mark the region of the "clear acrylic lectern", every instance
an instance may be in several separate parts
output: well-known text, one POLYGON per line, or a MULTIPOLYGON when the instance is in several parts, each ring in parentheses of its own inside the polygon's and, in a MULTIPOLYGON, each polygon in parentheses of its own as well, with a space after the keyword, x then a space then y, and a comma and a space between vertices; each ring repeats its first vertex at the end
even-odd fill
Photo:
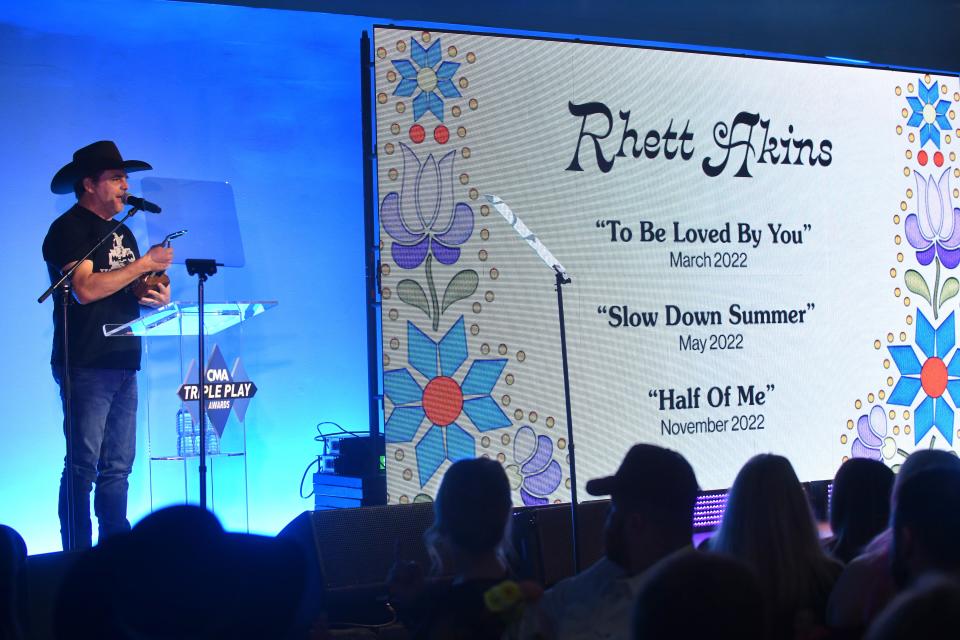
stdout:
MULTIPOLYGON (((175 386, 190 380, 196 384, 197 368, 195 361, 187 364, 194 349, 185 346, 183 339, 197 336, 199 328, 199 305, 195 302, 172 302, 128 323, 103 325, 105 336, 178 337, 178 345, 162 340, 146 347, 144 352, 149 360, 155 351, 159 357, 147 367, 150 376, 161 379, 159 387, 169 391, 170 397, 148 401, 146 418, 151 510, 177 502, 188 503, 197 487, 190 487, 199 458, 198 452, 184 451, 171 418, 176 418, 177 426, 187 413, 182 402, 178 411, 167 416, 169 409, 151 410, 154 405, 164 406, 174 402, 175 386), (162 490, 170 484, 164 481, 173 470, 165 470, 168 463, 179 464, 182 475, 183 498, 172 498, 162 490), (162 468, 154 468, 162 462, 162 468)), ((217 513, 216 481, 218 465, 230 476, 242 474, 242 493, 235 491, 222 498, 226 511, 218 514, 225 526, 232 523, 231 529, 249 529, 246 446, 246 422, 242 414, 237 414, 239 428, 216 436, 213 450, 210 445, 211 435, 207 436, 207 456, 210 467, 208 482, 211 498, 210 509, 217 513), (235 518, 242 507, 242 521, 235 518)), ((209 337, 241 324, 276 306, 276 301, 208 302, 204 304, 204 334, 209 337)), ((211 429, 208 415, 206 428, 211 429)), ((192 423, 198 422, 194 414, 192 423)), ((238 367, 239 357, 233 367, 238 367)))

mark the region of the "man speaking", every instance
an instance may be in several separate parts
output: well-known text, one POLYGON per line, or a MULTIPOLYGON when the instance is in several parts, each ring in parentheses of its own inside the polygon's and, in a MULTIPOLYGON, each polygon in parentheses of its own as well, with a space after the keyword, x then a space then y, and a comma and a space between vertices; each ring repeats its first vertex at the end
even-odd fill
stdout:
POLYGON ((96 481, 94 509, 99 522, 100 540, 130 529, 126 516, 128 483, 135 453, 137 397, 136 371, 140 369, 141 341, 139 337, 104 337, 103 324, 123 324, 139 317, 140 306, 158 307, 170 302, 169 285, 152 284, 138 298, 131 285, 146 274, 167 269, 173 260, 173 249, 154 246, 142 258, 131 230, 111 220, 123 209, 127 194, 127 172, 152 169, 146 162, 123 159, 115 143, 101 140, 76 151, 71 162, 60 169, 51 181, 51 190, 59 195, 74 192, 78 202, 53 222, 43 242, 42 251, 52 284, 82 260, 71 278, 73 299, 67 301, 67 321, 64 327, 63 296, 55 296, 53 345, 51 363, 64 407, 64 433, 72 452, 72 466, 65 465, 61 480, 58 508, 64 549, 91 547, 90 491, 96 481), (68 507, 68 486, 73 485, 73 539, 70 545, 68 507), (64 371, 64 337, 69 349, 69 371, 64 371), (82 258, 105 236, 107 240, 87 259, 82 258), (70 408, 65 393, 66 375, 70 384, 70 408))

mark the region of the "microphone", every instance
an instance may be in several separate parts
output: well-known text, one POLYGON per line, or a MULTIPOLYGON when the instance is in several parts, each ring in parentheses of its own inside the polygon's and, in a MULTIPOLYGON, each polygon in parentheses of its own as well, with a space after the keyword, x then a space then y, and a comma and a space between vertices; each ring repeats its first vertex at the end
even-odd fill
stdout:
POLYGON ((144 211, 157 214, 161 213, 161 207, 142 198, 128 194, 124 194, 124 199, 125 203, 144 211))

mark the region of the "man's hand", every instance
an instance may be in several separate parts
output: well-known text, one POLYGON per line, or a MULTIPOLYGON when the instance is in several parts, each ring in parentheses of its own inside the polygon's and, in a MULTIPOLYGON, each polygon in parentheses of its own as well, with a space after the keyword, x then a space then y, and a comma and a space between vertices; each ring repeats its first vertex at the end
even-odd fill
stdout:
POLYGON ((172 247, 163 247, 159 245, 153 245, 150 249, 142 258, 147 271, 162 271, 167 269, 172 264, 174 253, 172 247))
MULTIPOLYGON (((93 263, 90 259, 83 261, 74 274, 72 282, 76 299, 82 304, 87 304, 104 298, 124 288, 143 274, 165 270, 171 265, 173 257, 173 249, 155 245, 145 255, 121 268, 103 272, 93 273, 93 263)), ((152 302, 156 296, 141 298, 141 305, 154 306, 152 302)), ((75 263, 69 263, 62 268, 63 273, 68 271, 75 263)), ((169 302, 169 289, 163 294, 169 302)))
POLYGON ((170 303, 170 286, 158 282, 156 285, 148 289, 144 296, 139 299, 139 304, 143 306, 158 308, 170 303))

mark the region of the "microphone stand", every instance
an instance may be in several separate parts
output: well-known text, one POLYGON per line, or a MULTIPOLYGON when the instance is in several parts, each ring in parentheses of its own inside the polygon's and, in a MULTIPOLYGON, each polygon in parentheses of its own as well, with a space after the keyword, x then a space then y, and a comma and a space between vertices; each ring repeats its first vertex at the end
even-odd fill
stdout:
POLYGON ((73 421, 72 390, 69 355, 69 306, 72 302, 71 280, 74 273, 84 261, 88 259, 131 217, 140 209, 134 205, 121 220, 104 236, 55 283, 50 286, 36 301, 42 304, 56 290, 60 295, 62 318, 62 360, 61 387, 64 409, 64 425, 66 444, 66 492, 67 522, 65 536, 65 551, 74 551, 79 549, 76 527, 76 505, 74 499, 75 481, 73 463, 73 421))
POLYGON ((493 195, 483 196, 554 273, 557 296, 564 397, 566 417, 571 488, 571 536, 574 574, 580 574, 580 551, 578 503, 575 448, 574 446, 566 333, 562 287, 571 283, 571 279, 561 264, 531 230, 523 223, 503 200, 493 195))
POLYGON ((205 363, 204 292, 204 285, 207 279, 217 272, 217 266, 224 266, 211 259, 186 259, 185 264, 189 275, 198 275, 198 378, 200 439, 199 454, 199 500, 201 508, 207 509, 206 480, 206 412, 205 379, 206 368, 205 363))
POLYGON ((580 574, 580 554, 578 504, 576 462, 572 419, 568 360, 564 308, 562 289, 563 285, 570 284, 571 280, 560 267, 554 265, 558 310, 565 406, 567 429, 570 479, 571 483, 571 540, 574 554, 573 565, 575 574, 580 574))

